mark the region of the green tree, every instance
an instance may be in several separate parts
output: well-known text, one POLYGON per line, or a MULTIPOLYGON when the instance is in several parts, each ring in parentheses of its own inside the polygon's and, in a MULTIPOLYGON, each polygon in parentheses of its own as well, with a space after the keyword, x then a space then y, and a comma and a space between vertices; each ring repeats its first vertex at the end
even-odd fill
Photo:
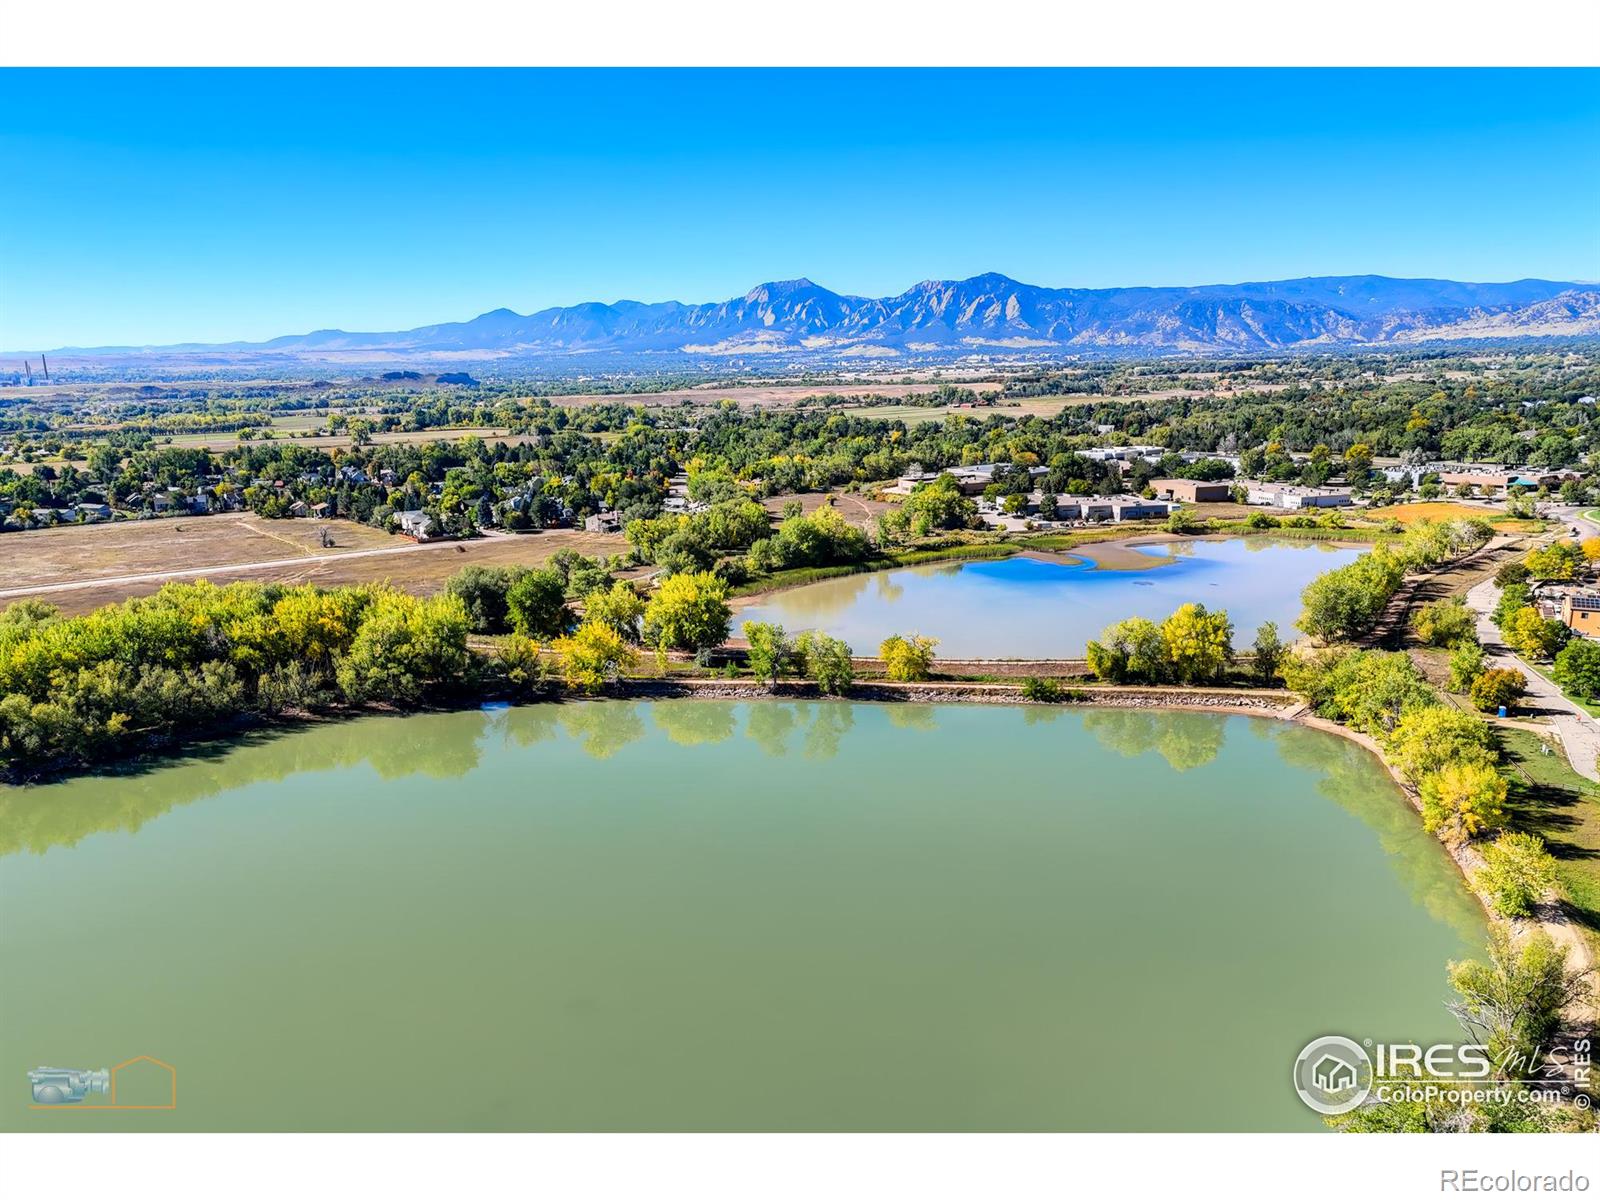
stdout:
POLYGON ((839 695, 847 691, 853 682, 854 672, 851 647, 840 639, 815 631, 808 631, 800 635, 796 643, 796 650, 802 664, 802 672, 825 694, 839 695))
POLYGON ((1349 640, 1371 630, 1404 577, 1404 563, 1401 557, 1380 546, 1354 562, 1318 576, 1302 592, 1303 612, 1298 622, 1299 628, 1311 636, 1323 640, 1349 640))
POLYGON ((1162 623, 1160 628, 1164 654, 1169 669, 1175 678, 1186 683, 1210 682, 1222 677, 1233 658, 1231 622, 1226 611, 1208 612, 1202 603, 1190 603, 1182 606, 1162 623))
POLYGON ((565 634, 573 625, 573 615, 566 602, 566 581, 558 571, 548 568, 525 572, 511 584, 505 595, 508 620, 517 633, 534 638, 554 638, 565 634))
POLYGON ((356 703, 381 702, 405 707, 416 705, 429 693, 460 682, 466 673, 469 661, 466 643, 470 625, 464 605, 458 597, 443 595, 424 600, 384 588, 375 593, 346 655, 338 662, 337 683, 348 699, 356 703))
POLYGON ((728 586, 725 580, 708 572, 672 576, 666 579, 647 603, 644 614, 645 636, 649 644, 659 647, 696 651, 720 645, 728 638, 732 610, 727 603, 728 586))
POLYGON ((1449 687, 1452 692, 1467 693, 1485 669, 1485 652, 1477 640, 1459 642, 1452 648, 1449 658, 1450 676, 1449 687))
POLYGON ((1464 761, 1448 763, 1422 780, 1420 790, 1423 802, 1424 828, 1451 844, 1459 844, 1500 827, 1505 821, 1506 781, 1493 766, 1482 762, 1464 761))
POLYGON ((1563 540, 1530 552, 1524 561, 1531 576, 1535 579, 1545 581, 1568 581, 1573 579, 1578 568, 1585 559, 1581 550, 1574 542, 1563 540))
POLYGON ((1411 625, 1419 640, 1426 645, 1440 647, 1452 646, 1459 642, 1475 638, 1476 619, 1462 597, 1448 597, 1423 605, 1412 614, 1411 625))
POLYGON ((1540 660, 1552 658, 1569 637, 1569 629, 1560 621, 1543 617, 1533 606, 1524 606, 1513 613, 1501 630, 1508 646, 1524 657, 1540 660))
POLYGON ((1474 876, 1474 883, 1489 899, 1495 911, 1506 917, 1525 917, 1556 885, 1556 865, 1540 837, 1520 832, 1505 832, 1482 850, 1484 865, 1474 876))
POLYGON ((509 628, 507 593, 524 569, 473 565, 465 567, 446 583, 446 592, 462 599, 474 632, 488 634, 505 633, 509 628))
POLYGON ((1475 707, 1481 711, 1492 712, 1503 706, 1510 710, 1524 693, 1526 686, 1525 677, 1518 671, 1498 668, 1485 671, 1471 685, 1470 698, 1475 707))
POLYGON ((1587 973, 1567 969, 1568 950, 1555 946, 1543 931, 1517 937, 1503 926, 1491 927, 1488 962, 1469 961, 1450 964, 1450 980, 1461 999, 1449 1007, 1475 1042, 1485 1045, 1496 1062, 1511 1068, 1504 1073, 1521 1078, 1532 1078, 1541 1064, 1545 1040, 1558 1027, 1564 1011, 1584 1002, 1591 992, 1587 973))
POLYGON ((1492 766, 1494 761, 1488 728, 1483 720, 1451 706, 1435 705, 1413 709, 1406 713, 1395 726, 1387 740, 1388 757, 1407 778, 1416 784, 1450 763, 1471 761, 1492 766))
POLYGON ((1269 684, 1276 678, 1285 648, 1275 622, 1266 621, 1259 626, 1253 643, 1254 661, 1254 669, 1258 680, 1264 684, 1269 684))
POLYGON ((637 662, 637 653, 612 626, 595 621, 587 621, 569 636, 558 639, 553 648, 560 657, 563 676, 568 687, 582 692, 596 693, 634 667, 637 662))
POLYGON ((1592 700, 1600 696, 1600 643, 1582 638, 1569 641, 1556 656, 1552 673, 1556 682, 1573 695, 1584 700, 1592 700))
POLYGON ((1513 560, 1502 564, 1497 570, 1495 576, 1495 583, 1502 589, 1515 584, 1525 584, 1531 575, 1525 563, 1513 560))
POLYGON ((624 580, 615 580, 609 589, 591 591, 584 601, 584 619, 610 627, 628 642, 637 644, 641 639, 641 622, 647 604, 631 583, 624 580))
POLYGON ((889 680, 899 682, 925 681, 929 678, 938 639, 913 634, 908 637, 893 635, 881 643, 879 650, 889 680))
POLYGON ((781 625, 764 622, 745 622, 741 628, 748 643, 748 662, 756 679, 773 682, 796 668, 796 647, 781 625))

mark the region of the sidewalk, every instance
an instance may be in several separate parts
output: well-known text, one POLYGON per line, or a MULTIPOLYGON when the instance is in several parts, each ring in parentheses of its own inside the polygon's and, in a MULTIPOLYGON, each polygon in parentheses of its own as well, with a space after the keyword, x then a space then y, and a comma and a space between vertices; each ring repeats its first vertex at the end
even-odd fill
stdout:
POLYGON ((1489 667, 1518 670, 1527 679, 1527 706, 1548 719, 1560 740, 1573 769, 1586 778, 1600 782, 1600 724, 1564 695, 1556 685, 1522 660, 1505 646, 1490 616, 1499 598, 1499 587, 1490 579, 1470 589, 1466 596, 1467 604, 1477 615, 1477 635, 1485 650, 1489 667))

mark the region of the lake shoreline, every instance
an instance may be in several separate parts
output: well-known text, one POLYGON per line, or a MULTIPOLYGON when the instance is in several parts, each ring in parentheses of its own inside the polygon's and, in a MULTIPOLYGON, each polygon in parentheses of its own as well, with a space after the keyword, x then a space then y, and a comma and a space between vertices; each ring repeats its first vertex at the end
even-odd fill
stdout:
MULTIPOLYGON (((1214 542, 1241 539, 1253 541, 1276 540, 1291 544, 1317 544, 1343 549, 1367 549, 1376 539, 1359 536, 1368 530, 1344 530, 1348 537, 1305 537, 1302 530, 1219 530, 1196 534, 1176 533, 1153 527, 1118 535, 1112 534, 1057 550, 999 541, 965 543, 928 551, 916 561, 900 563, 877 560, 820 568, 808 578, 765 585, 759 579, 740 588, 728 601, 735 612, 781 594, 828 580, 864 574, 869 575, 958 562, 990 562, 1018 558, 1069 566, 1087 565, 1090 569, 1121 572, 1142 570, 1169 565, 1179 560, 1177 555, 1151 555, 1140 553, 1136 547, 1168 543, 1214 542)), ((1040 532, 1031 537, 1070 536, 1040 532)))

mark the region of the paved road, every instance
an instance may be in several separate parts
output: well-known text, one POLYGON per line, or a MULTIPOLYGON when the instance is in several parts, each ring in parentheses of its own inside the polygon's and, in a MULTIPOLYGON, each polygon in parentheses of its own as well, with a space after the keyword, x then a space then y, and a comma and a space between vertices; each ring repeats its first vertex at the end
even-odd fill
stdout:
POLYGON ((1558 687, 1532 668, 1504 645, 1498 629, 1489 618, 1499 598, 1499 587, 1490 578, 1467 592, 1467 604, 1477 613, 1477 634, 1486 651, 1489 667, 1516 669, 1527 679, 1528 706, 1536 709, 1549 720, 1558 735, 1574 770, 1588 779, 1600 782, 1600 724, 1565 696, 1558 687))

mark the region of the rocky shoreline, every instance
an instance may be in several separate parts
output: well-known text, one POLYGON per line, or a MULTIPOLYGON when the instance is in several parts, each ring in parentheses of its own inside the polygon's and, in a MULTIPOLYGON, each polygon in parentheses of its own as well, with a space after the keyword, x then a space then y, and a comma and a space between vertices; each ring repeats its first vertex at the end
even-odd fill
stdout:
MULTIPOLYGON (((1292 693, 1271 689, 1213 689, 1098 685, 1065 689, 1061 704, 1086 706, 1243 712, 1272 716, 1292 709, 1300 702, 1292 693)), ((750 699, 779 698, 816 699, 824 696, 812 683, 785 681, 771 683, 713 678, 625 679, 612 690, 614 695, 637 698, 679 698, 750 699)), ((951 681, 907 683, 868 680, 855 683, 843 699, 862 702, 966 703, 1017 705, 1037 703, 1023 698, 1021 685, 951 681)))

